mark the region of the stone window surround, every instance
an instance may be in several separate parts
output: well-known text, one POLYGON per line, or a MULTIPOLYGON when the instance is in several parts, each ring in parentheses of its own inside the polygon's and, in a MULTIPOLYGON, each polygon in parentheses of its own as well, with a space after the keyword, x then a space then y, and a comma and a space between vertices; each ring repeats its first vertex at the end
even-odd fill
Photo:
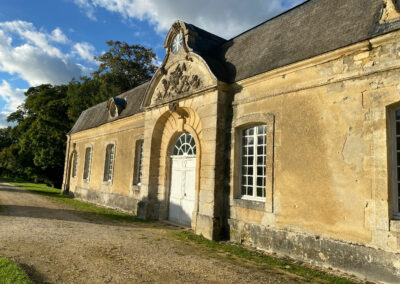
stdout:
POLYGON ((274 142, 275 120, 275 115, 270 113, 254 113, 256 114, 251 114, 235 119, 232 124, 233 128, 232 130, 233 136, 232 135, 233 163, 232 167, 233 179, 233 203, 235 206, 272 213, 273 211, 273 170, 274 142), (240 183, 241 150, 242 131, 246 128, 264 124, 267 128, 266 136, 267 134, 267 142, 266 172, 266 194, 265 201, 250 200, 241 198, 240 183))
POLYGON ((83 182, 88 183, 90 182, 91 171, 92 167, 93 157, 93 144, 91 143, 85 145, 85 152, 84 163, 83 174, 82 176, 83 182), (84 178, 85 172, 86 156, 86 152, 87 148, 90 148, 91 150, 90 155, 90 159, 88 167, 88 177, 86 179, 84 178))
POLYGON ((104 167, 103 171, 102 180, 102 184, 111 186, 113 184, 115 169, 115 165, 117 144, 116 141, 112 140, 114 141, 108 141, 104 143, 104 158, 105 156, 104 164, 104 166, 106 162, 106 158, 107 150, 108 145, 114 145, 114 157, 112 163, 112 167, 111 180, 105 181, 104 179, 104 175, 105 167, 104 167))

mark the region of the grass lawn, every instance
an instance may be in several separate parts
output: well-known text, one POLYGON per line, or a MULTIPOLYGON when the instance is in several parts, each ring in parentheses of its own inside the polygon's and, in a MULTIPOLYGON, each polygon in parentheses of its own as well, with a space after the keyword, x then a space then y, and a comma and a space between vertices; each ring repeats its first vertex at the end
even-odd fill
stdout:
POLYGON ((108 209, 87 203, 62 194, 60 189, 53 188, 48 186, 44 184, 38 184, 25 181, 20 179, 10 178, 1 177, 0 179, 9 183, 25 189, 30 192, 44 196, 52 200, 73 206, 74 209, 78 211, 85 212, 94 213, 115 220, 119 221, 134 222, 146 222, 142 220, 137 218, 132 214, 117 211, 108 209))
POLYGON ((30 284, 32 283, 29 279, 28 277, 14 262, 9 259, 0 256, 0 284, 30 284))

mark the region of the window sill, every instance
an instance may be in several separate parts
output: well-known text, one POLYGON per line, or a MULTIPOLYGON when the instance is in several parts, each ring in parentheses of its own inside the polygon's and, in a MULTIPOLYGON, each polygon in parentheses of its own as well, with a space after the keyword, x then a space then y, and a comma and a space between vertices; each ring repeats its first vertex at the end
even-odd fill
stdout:
POLYGON ((400 233, 400 219, 392 219, 394 220, 390 220, 390 231, 400 233))
POLYGON ((235 206, 244 208, 249 209, 261 211, 265 211, 265 201, 260 201, 245 199, 234 199, 233 201, 233 205, 235 206))

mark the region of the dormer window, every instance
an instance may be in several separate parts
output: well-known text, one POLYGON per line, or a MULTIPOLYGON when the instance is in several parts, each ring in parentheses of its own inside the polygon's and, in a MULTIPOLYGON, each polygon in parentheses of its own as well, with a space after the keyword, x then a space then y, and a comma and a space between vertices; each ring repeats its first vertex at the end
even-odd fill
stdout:
POLYGON ((183 44, 183 38, 182 33, 179 32, 175 37, 173 40, 172 45, 172 51, 175 55, 179 50, 180 48, 183 44))
POLYGON ((110 98, 107 104, 107 110, 108 108, 110 118, 114 118, 118 117, 125 108, 126 106, 126 100, 122 98, 112 97, 114 98, 110 98))

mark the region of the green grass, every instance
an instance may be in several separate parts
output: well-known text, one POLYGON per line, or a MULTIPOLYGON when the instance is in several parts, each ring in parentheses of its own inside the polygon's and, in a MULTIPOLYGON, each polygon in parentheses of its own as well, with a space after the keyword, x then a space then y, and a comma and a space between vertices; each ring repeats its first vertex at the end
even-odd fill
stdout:
POLYGON ((30 284, 32 283, 27 276, 24 271, 19 268, 17 264, 16 264, 12 261, 6 258, 2 257, 0 257, 0 284, 30 284))
POLYGON ((321 283, 336 283, 340 284, 355 283, 350 280, 333 275, 328 274, 321 271, 309 268, 301 265, 295 264, 287 260, 271 257, 255 251, 252 251, 240 246, 212 241, 205 238, 187 231, 180 231, 178 232, 171 232, 171 235, 179 239, 196 243, 206 247, 216 254, 224 253, 224 258, 231 260, 237 258, 240 262, 244 260, 250 261, 255 264, 257 269, 263 270, 264 269, 273 268, 294 274, 303 278, 307 281, 321 283))
POLYGON ((38 184, 25 181, 20 179, 10 178, 1 177, 0 179, 5 181, 9 183, 24 189, 32 193, 38 194, 61 203, 67 204, 71 206, 78 211, 91 213, 103 216, 113 220, 129 222, 146 222, 142 220, 135 217, 135 215, 108 209, 84 202, 62 194, 60 189, 53 188, 48 186, 44 184, 38 184))

